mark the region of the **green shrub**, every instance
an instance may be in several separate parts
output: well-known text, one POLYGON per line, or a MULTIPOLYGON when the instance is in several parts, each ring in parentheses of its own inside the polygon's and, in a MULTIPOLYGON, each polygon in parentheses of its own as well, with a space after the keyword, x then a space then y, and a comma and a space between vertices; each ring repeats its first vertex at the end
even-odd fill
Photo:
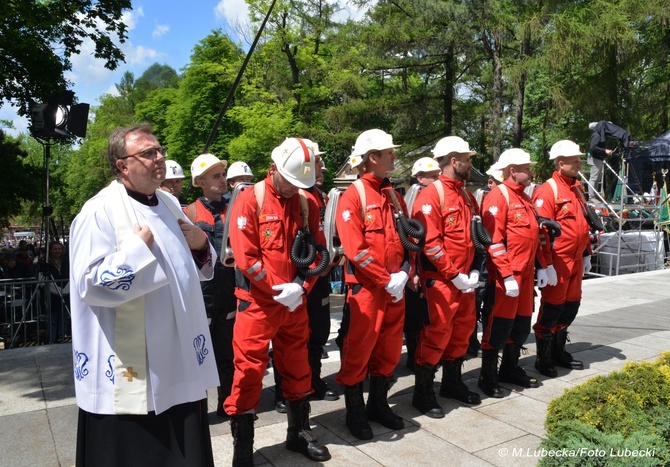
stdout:
POLYGON ((564 450, 579 453, 573 457, 542 457, 539 464, 544 466, 563 465, 649 465, 667 465, 670 461, 670 352, 665 352, 656 362, 627 363, 621 371, 593 378, 581 385, 566 391, 562 396, 553 400, 549 405, 545 426, 549 437, 541 444, 546 450, 564 450), (653 452, 652 457, 630 455, 633 450, 639 450, 646 454, 653 452))

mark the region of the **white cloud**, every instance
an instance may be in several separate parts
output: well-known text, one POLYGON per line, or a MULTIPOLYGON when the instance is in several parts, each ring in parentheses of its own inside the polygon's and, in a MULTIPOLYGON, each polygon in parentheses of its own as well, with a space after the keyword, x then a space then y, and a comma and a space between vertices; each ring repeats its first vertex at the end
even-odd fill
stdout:
POLYGON ((156 25, 152 33, 152 38, 157 39, 161 37, 171 30, 169 25, 156 25))
POLYGON ((333 16, 333 22, 344 22, 350 19, 354 21, 362 20, 363 16, 378 2, 376 0, 372 0, 367 2, 363 7, 359 7, 355 5, 350 4, 350 2, 346 0, 339 0, 339 5, 342 9, 333 16))
MULTIPOLYGON (((215 16, 219 19, 224 19, 228 24, 232 26, 249 24, 249 11, 248 6, 245 0, 220 0, 214 10, 215 16)), ((376 0, 369 0, 362 8, 352 4, 347 0, 339 0, 340 11, 335 14, 333 18, 334 22, 344 22, 349 19, 356 21, 361 19, 377 2, 376 0)))
MULTIPOLYGON (((154 61, 161 55, 157 50, 141 46, 136 46, 128 39, 122 44, 119 40, 118 36, 112 35, 113 42, 118 46, 125 56, 125 63, 120 63, 118 69, 113 71, 104 67, 104 60, 94 58, 95 44, 89 39, 84 40, 80 47, 80 53, 71 57, 72 65, 72 70, 66 74, 66 78, 72 82, 75 86, 79 85, 90 86, 105 84, 127 67, 134 66, 145 66, 154 61)), ((123 20, 129 32, 135 29, 144 14, 142 6, 135 10, 125 11, 122 16, 123 20)), ((157 26, 153 36, 159 28, 170 28, 167 26, 157 26)), ((100 23, 98 28, 103 29, 105 24, 100 23)))
POLYGON ((249 11, 247 3, 243 0, 221 0, 214 9, 215 16, 219 19, 224 19, 230 25, 244 25, 249 24, 249 11))
POLYGON ((126 10, 122 15, 122 21, 127 27, 128 31, 135 29, 139 18, 144 17, 143 7, 139 6, 137 9, 131 10, 126 10))

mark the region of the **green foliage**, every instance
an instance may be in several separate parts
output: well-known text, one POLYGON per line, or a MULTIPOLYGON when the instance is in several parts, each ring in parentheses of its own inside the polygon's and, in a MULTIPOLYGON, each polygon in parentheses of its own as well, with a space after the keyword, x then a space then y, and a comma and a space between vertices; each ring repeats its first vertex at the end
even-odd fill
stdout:
POLYGON ((11 218, 21 213, 23 200, 40 200, 42 173, 39 165, 31 163, 27 160, 28 153, 20 147, 19 140, 6 136, 4 132, 0 129, 0 163, 6 175, 0 186, 0 227, 4 228, 10 225, 11 218))
MULTIPOLYGON (((557 457, 545 456, 540 459, 538 465, 545 467, 582 466, 615 466, 626 467, 631 465, 640 466, 665 466, 670 460, 668 452, 668 440, 657 434, 642 430, 631 433, 625 437, 619 433, 605 433, 587 424, 574 420, 562 421, 557 425, 553 434, 548 440, 542 443, 542 448, 562 453, 566 452, 570 454, 557 457), (633 455, 632 451, 639 451, 643 455, 633 455)), ((665 416, 670 415, 667 411, 665 416)))
MULTIPOLYGON (((279 0, 208 151, 223 159, 248 161, 259 178, 268 169, 271 150, 287 136, 304 136, 320 143, 331 178, 344 163, 359 132, 376 127, 389 131, 402 146, 398 151, 399 166, 409 162, 404 155, 449 133, 464 137, 476 151, 474 166, 485 172, 498 152, 518 143, 540 163, 535 168, 536 180, 546 179, 554 169, 546 156, 551 145, 559 139, 573 139, 585 149, 589 135, 587 123, 606 118, 627 129, 637 140, 647 139, 667 130, 670 111, 670 10, 668 0, 520 1, 483 0, 460 2, 436 0, 352 2, 369 7, 364 18, 336 23, 339 3, 334 0, 279 0)), ((54 171, 54 208, 67 219, 111 179, 105 155, 108 135, 114 128, 142 121, 150 122, 157 137, 188 173, 191 161, 202 152, 246 53, 219 29, 206 34, 195 47, 182 75, 165 65, 153 64, 138 78, 127 71, 117 85, 118 96, 103 96, 92 114, 87 136, 78 148, 63 152, 54 171)), ((73 32, 60 64, 39 54, 42 49, 60 41, 57 25, 81 10, 87 19, 98 13, 111 28, 107 33, 126 33, 116 14, 129 2, 122 0, 101 0, 93 6, 82 0, 10 2, 0 6, 0 49, 9 59, 0 62, 0 76, 17 78, 4 80, 0 94, 11 99, 16 95, 48 97, 52 89, 61 87, 69 53, 86 32, 73 32), (36 43, 39 31, 49 31, 50 42, 36 43), (13 59, 28 60, 21 70, 13 59), (55 85, 46 88, 42 75, 55 85), (38 64, 40 76, 31 73, 38 64)), ((270 0, 247 0, 255 28, 270 6, 270 0)), ((94 28, 110 68, 120 57, 94 28)), ((32 210, 40 203, 9 197, 15 212, 23 203, 32 210)), ((245 38, 255 35, 255 30, 245 32, 245 38)))
POLYGON ((290 105, 272 104, 259 102, 246 106, 239 106, 232 109, 229 115, 232 120, 237 122, 242 129, 241 134, 231 140, 228 146, 229 163, 236 161, 245 161, 252 167, 257 180, 263 178, 271 162, 270 154, 272 149, 280 144, 287 137, 294 136, 293 125, 293 113, 290 105))
MULTIPOLYGON (((584 448, 606 450, 609 456, 611 448, 615 451, 623 449, 655 449, 654 459, 635 458, 635 465, 666 465, 670 460, 670 352, 665 352, 656 362, 627 363, 622 370, 607 375, 595 377, 583 384, 569 390, 549 404, 546 422, 548 437, 541 445, 548 449, 577 449, 584 448)), ((596 456, 587 458, 579 457, 572 459, 558 459, 544 458, 540 465, 555 465, 558 460, 569 463, 559 465, 629 465, 631 459, 610 459, 606 462, 596 456), (624 462, 628 463, 613 464, 608 462, 624 462)))
MULTIPOLYGON (((164 138, 162 142, 169 148, 170 156, 179 162, 187 172, 194 157, 202 153, 206 143, 243 59, 242 53, 234 43, 218 29, 202 40, 195 48, 191 57, 192 63, 187 67, 172 103, 168 105, 165 118, 165 127, 161 127, 162 122, 152 121, 153 126, 164 138)), ((208 151, 223 159, 228 159, 227 145, 230 139, 239 132, 236 126, 226 115, 218 128, 217 135, 208 151)))
POLYGON ((45 102, 53 95, 67 88, 67 82, 64 76, 72 67, 70 57, 79 53, 83 39, 91 39, 95 45, 94 57, 104 59, 106 68, 115 69, 124 58, 123 53, 111 39, 117 35, 121 43, 125 42, 127 27, 122 21, 123 10, 131 7, 130 0, 66 0, 52 1, 30 0, 5 0, 0 8, 0 49, 2 56, 0 63, 0 96, 4 99, 13 101, 24 115, 28 114, 31 103, 45 102))

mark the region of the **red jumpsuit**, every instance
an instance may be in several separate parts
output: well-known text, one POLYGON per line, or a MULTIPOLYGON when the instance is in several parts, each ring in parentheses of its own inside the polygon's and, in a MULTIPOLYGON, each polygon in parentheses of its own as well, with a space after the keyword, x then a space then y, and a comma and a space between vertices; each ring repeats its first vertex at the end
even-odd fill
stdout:
POLYGON ((533 197, 536 209, 540 216, 556 220, 562 227, 561 235, 555 239, 552 256, 558 279, 557 286, 547 286, 542 289, 541 307, 537 321, 533 328, 536 333, 547 331, 554 333, 570 325, 576 316, 581 298, 581 289, 583 270, 583 257, 591 254, 589 225, 584 214, 585 206, 583 187, 579 181, 561 175, 556 171, 551 175, 557 186, 557 197, 554 193, 552 186, 547 182, 536 188, 533 197))
POLYGON ((503 183, 507 190, 509 201, 499 186, 494 187, 484 199, 482 205, 483 224, 492 236, 492 243, 488 248, 488 262, 489 280, 495 284, 495 298, 492 311, 487 318, 482 343, 482 350, 502 350, 506 343, 512 343, 520 347, 524 344, 530 332, 532 314, 534 310, 534 283, 536 260, 542 268, 547 268, 540 239, 540 230, 532 201, 524 192, 525 187, 506 179, 503 183), (513 276, 519 287, 519 295, 515 297, 507 296, 503 278, 513 276))
POLYGON ((476 318, 475 293, 463 293, 450 281, 459 273, 470 274, 475 256, 475 250, 471 234, 471 220, 478 208, 474 196, 465 189, 463 182, 440 175, 438 182, 442 184, 444 189, 444 202, 441 203, 439 194, 434 184, 429 185, 419 193, 413 207, 412 217, 422 223, 427 229, 425 246, 421 256, 421 268, 420 275, 428 304, 429 323, 422 329, 415 358, 417 365, 422 366, 426 364, 436 365, 442 360, 455 360, 465 356, 476 318))
MULTIPOLYGON (((384 289, 390 280, 390 274, 404 270, 409 274, 409 262, 396 230, 391 198, 388 193, 392 188, 388 179, 382 179, 366 173, 361 179, 364 185, 366 202, 365 215, 362 214, 361 198, 356 187, 352 185, 341 195, 337 206, 336 227, 347 260, 345 268, 345 280, 348 286, 347 298, 350 309, 350 323, 348 332, 343 341, 341 367, 336 379, 337 384, 352 386, 364 380, 367 374, 377 377, 390 377, 399 361, 402 352, 404 313, 405 303, 404 298, 393 304, 393 297, 384 289)), ((395 193, 405 213, 406 208, 402 195, 395 193)))
MULTIPOLYGON (((270 341, 273 342, 275 364, 283 377, 282 388, 285 398, 291 401, 303 399, 311 393, 311 373, 307 357, 309 329, 305 297, 318 277, 313 276, 305 278, 290 260, 290 249, 298 232, 303 226, 300 207, 300 196, 296 194, 290 198, 283 198, 276 192, 269 174, 265 181, 265 199, 259 211, 253 188, 247 189, 239 195, 231 211, 230 241, 236 260, 237 285, 235 293, 239 301, 233 340, 235 371, 232 393, 225 401, 224 408, 229 415, 237 415, 257 409, 262 388, 262 379, 269 360, 268 352, 270 341), (306 292, 301 305, 292 312, 285 306, 272 298, 280 293, 271 287, 275 285, 302 280, 306 292)), ((312 198, 308 197, 310 230, 315 236, 316 244, 325 244, 325 239, 320 228, 319 211, 312 198)))

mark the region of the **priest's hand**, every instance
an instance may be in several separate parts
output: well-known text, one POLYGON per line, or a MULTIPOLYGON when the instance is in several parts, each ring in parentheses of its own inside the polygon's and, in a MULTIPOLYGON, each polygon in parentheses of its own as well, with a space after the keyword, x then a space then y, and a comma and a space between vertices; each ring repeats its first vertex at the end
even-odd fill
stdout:
POLYGON ((201 251, 205 249, 208 244, 208 239, 207 235, 202 229, 195 225, 186 222, 180 219, 177 219, 185 239, 190 249, 194 251, 201 251))
POLYGON ((139 236, 146 245, 151 250, 153 246, 154 238, 153 234, 149 227, 145 225, 142 226, 136 225, 133 228, 133 233, 139 236))

